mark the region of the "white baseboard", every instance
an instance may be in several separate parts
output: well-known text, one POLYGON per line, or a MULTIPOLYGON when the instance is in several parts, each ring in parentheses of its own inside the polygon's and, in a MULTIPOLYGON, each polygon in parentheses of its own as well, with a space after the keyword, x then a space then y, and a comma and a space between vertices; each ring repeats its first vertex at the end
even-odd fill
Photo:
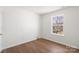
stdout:
POLYGON ((7 47, 2 48, 2 50, 1 51, 8 48, 20 45, 31 41, 36 40, 38 39, 36 38, 35 38, 32 40, 26 41, 18 43, 17 44, 11 45, 7 47))
POLYGON ((70 47, 77 49, 79 49, 79 47, 75 46, 65 43, 53 40, 52 39, 44 38, 44 39, 52 41, 63 45, 70 47))
MULTIPOLYGON (((54 42, 56 42, 60 44, 65 45, 65 46, 68 46, 73 48, 79 49, 79 47, 67 44, 62 42, 56 41, 48 38, 43 38, 47 40, 49 40, 54 42)), ((8 47, 3 48, 0 50, 0 53, 3 50, 11 47, 13 47, 24 43, 26 43, 26 42, 22 42, 14 45, 16 45, 8 46, 8 47)), ((35 38, 34 40, 37 40, 38 38, 35 38)), ((31 40, 27 42, 33 41, 33 40, 31 40)), ((39 37, 40 38, 40 37, 39 37)))
POLYGON ((0 54, 2 51, 2 49, 0 49, 0 54))

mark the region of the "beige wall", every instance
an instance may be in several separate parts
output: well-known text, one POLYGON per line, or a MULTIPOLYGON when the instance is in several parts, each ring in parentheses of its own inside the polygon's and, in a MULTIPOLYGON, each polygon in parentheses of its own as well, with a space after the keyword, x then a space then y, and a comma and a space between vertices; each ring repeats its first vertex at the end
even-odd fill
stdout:
POLYGON ((78 47, 79 49, 79 7, 69 7, 67 8, 53 12, 47 14, 41 15, 42 23, 42 25, 41 29, 42 27, 42 31, 41 34, 42 34, 41 37, 49 39, 53 41, 59 42, 65 44, 70 45, 74 47, 78 47), (51 16, 60 15, 61 15, 64 14, 64 36, 60 36, 51 34, 51 16))

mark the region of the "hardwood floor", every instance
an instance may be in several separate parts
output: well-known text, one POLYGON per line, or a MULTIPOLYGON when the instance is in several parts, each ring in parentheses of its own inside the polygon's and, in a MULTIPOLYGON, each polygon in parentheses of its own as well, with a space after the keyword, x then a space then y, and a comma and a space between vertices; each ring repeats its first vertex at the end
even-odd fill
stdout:
POLYGON ((78 49, 76 49, 63 45, 59 44, 55 42, 50 41, 45 39, 39 38, 41 39, 36 40, 26 43, 13 47, 6 49, 3 50, 2 53, 78 53, 79 51, 78 49))

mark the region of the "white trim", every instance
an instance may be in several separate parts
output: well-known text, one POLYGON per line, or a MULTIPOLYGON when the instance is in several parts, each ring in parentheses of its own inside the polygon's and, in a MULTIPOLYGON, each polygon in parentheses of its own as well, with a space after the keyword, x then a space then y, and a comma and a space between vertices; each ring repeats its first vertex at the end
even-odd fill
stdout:
POLYGON ((3 49, 0 49, 0 54, 2 50, 3 49))
POLYGON ((26 41, 15 44, 7 47, 2 48, 2 50, 1 51, 8 48, 12 47, 23 44, 34 40, 37 40, 37 38, 35 38, 32 40, 26 41))
POLYGON ((64 34, 62 35, 54 33, 50 33, 53 35, 64 36, 64 34))
MULTIPOLYGON (((54 25, 52 23, 53 22, 52 17, 54 17, 54 16, 51 16, 51 34, 53 34, 53 35, 64 36, 64 34, 62 35, 61 34, 52 33, 52 30, 53 30, 52 27, 54 25)), ((64 16, 64 14, 60 14, 60 15, 58 15, 59 17, 61 15, 64 16)), ((63 32, 64 32, 64 24, 63 24, 63 32)), ((64 23, 64 20, 63 20, 63 23, 64 23)), ((57 15, 54 15, 57 16, 57 15)), ((64 18, 65 19, 65 18, 64 18)))
POLYGON ((63 45, 71 47, 77 49, 79 49, 79 47, 72 45, 65 43, 53 40, 52 39, 44 38, 45 39, 55 42, 56 42, 63 45))

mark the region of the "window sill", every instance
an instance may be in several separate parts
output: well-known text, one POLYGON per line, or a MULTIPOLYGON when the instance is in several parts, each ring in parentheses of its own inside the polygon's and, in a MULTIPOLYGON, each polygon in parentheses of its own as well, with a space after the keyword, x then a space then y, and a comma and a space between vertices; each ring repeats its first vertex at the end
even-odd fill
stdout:
POLYGON ((52 33, 52 35, 64 36, 64 34, 60 34, 52 33))

